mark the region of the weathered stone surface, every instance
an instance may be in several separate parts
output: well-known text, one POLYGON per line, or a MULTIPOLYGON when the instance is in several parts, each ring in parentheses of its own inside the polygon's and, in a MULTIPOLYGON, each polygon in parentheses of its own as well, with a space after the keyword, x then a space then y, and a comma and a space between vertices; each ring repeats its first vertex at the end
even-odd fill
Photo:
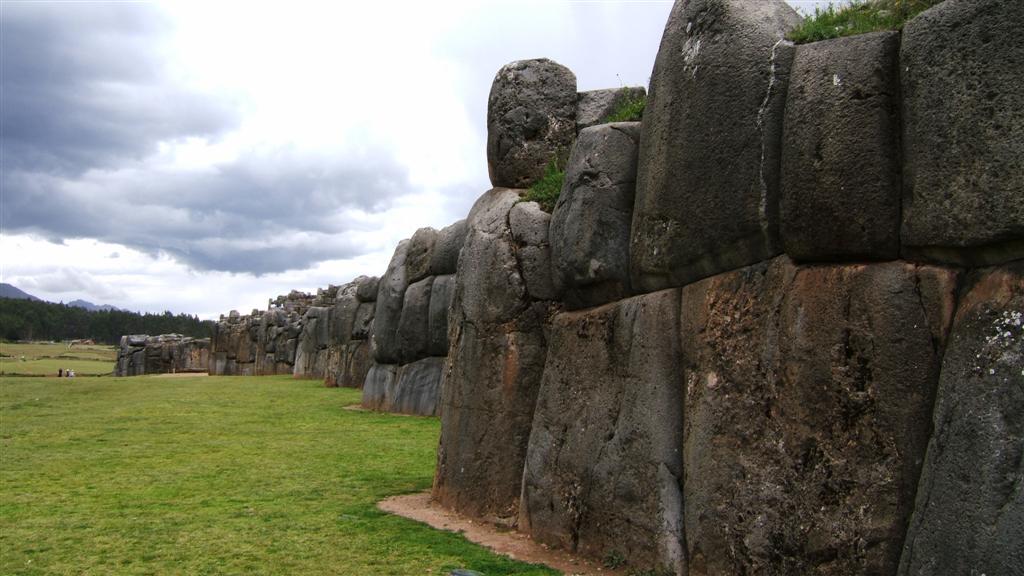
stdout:
POLYGON ((370 344, 365 340, 355 340, 343 345, 333 346, 328 349, 328 358, 325 379, 325 385, 331 387, 362 388, 369 370, 373 363, 370 344))
POLYGON ((227 317, 221 316, 220 321, 215 324, 211 347, 211 374, 220 375, 252 375, 256 374, 257 342, 259 327, 259 318, 254 318, 248 315, 241 315, 236 311, 232 311, 227 317))
POLYGON ((211 338, 197 339, 176 334, 166 334, 158 336, 138 335, 126 335, 121 337, 113 376, 131 376, 149 374, 200 372, 210 371, 211 338))
POLYGON ((679 289, 672 289, 621 301, 588 311, 557 314, 552 321, 549 346, 525 464, 519 528, 537 541, 575 551, 601 560, 613 554, 623 556, 634 569, 669 568, 676 574, 684 565, 682 522, 682 380, 679 359, 679 289))
POLYGON ((330 340, 330 320, 331 308, 314 306, 308 309, 304 316, 301 333, 299 337, 294 363, 293 374, 296 378, 323 378, 326 372, 327 360, 326 350, 330 340))
POLYGON ((468 216, 468 231, 455 282, 455 298, 450 310, 450 348, 441 405, 442 429, 433 494, 443 505, 477 516, 499 517, 511 522, 517 516, 524 458, 546 350, 543 326, 549 313, 549 303, 531 301, 516 260, 514 241, 509 226, 509 213, 520 197, 513 190, 493 189, 479 198, 468 216))
POLYGON ((375 361, 382 364, 397 363, 401 357, 401 347, 398 333, 405 293, 409 283, 405 266, 409 240, 403 240, 396 248, 385 275, 380 278, 374 320, 374 336, 373 340, 375 361))
POLYGON ((710 278, 682 289, 681 343, 686 381, 684 425, 684 522, 690 574, 893 574, 896 570, 930 428, 930 418, 943 347, 955 300, 956 274, 948 270, 904 263, 795 268, 786 257, 710 278))
MULTIPOLYGON (((543 324, 549 310, 545 303, 534 303, 514 321, 491 325, 459 320, 454 328, 454 337, 446 369, 446 383, 441 392, 441 409, 442 429, 433 489, 433 497, 445 506, 473 516, 486 517, 510 523, 517 517, 524 460, 546 353, 543 324)), ((463 289, 461 279, 457 279, 457 295, 454 310, 459 310, 458 293, 463 289)))
POLYGON ((438 411, 443 368, 446 359, 435 357, 427 357, 405 365, 400 368, 397 378, 397 383, 388 411, 399 413, 427 416, 437 415, 438 411))
POLYGON ((328 328, 330 344, 344 344, 351 340, 355 327, 356 317, 359 309, 362 304, 359 300, 357 294, 357 285, 351 283, 342 287, 336 296, 334 305, 329 308, 328 328))
POLYGON ((376 306, 375 302, 361 302, 357 309, 352 329, 351 338, 354 340, 360 340, 369 339, 372 328, 376 306))
POLYGON ((519 271, 508 223, 509 212, 519 201, 519 194, 514 190, 495 188, 482 195, 475 203, 468 218, 469 226, 465 243, 459 261, 458 286, 464 287, 460 301, 463 317, 479 323, 499 323, 511 319, 522 306, 527 296, 525 283, 519 271))
POLYGON ((444 358, 427 357, 403 366, 374 363, 367 372, 364 386, 362 403, 363 407, 377 411, 411 414, 427 416, 436 415, 438 411, 440 390, 443 377, 444 358))
POLYGON ((409 284, 414 283, 430 275, 430 266, 437 241, 439 236, 438 231, 432 228, 427 227, 418 229, 411 238, 407 252, 406 267, 409 284))
POLYGON ((430 333, 429 328, 431 289, 435 277, 428 277, 410 285, 406 291, 399 326, 398 335, 400 347, 400 361, 403 365, 428 355, 430 333))
POLYGON ((917 504, 906 540, 900 568, 901 576, 960 574, 1024 574, 1024 368, 1024 263, 972 272, 959 305, 945 353, 934 412, 934 427, 918 489, 917 504))
POLYGON ((512 207, 509 214, 510 231, 517 247, 516 254, 527 291, 531 297, 541 300, 552 300, 557 298, 553 280, 551 262, 551 251, 549 241, 549 230, 551 215, 543 211, 536 202, 521 202, 512 207))
POLYGON ((455 289, 455 275, 435 276, 430 293, 428 331, 429 335, 428 352, 430 356, 448 356, 448 327, 449 311, 454 299, 455 289))
POLYGON ((362 406, 368 409, 385 412, 390 411, 391 401, 394 397, 399 369, 399 365, 373 363, 367 373, 363 387, 362 406))
POLYGON ((379 277, 374 277, 360 276, 352 281, 356 286, 356 294, 360 302, 372 302, 376 301, 379 285, 379 277))
POLYGON ((996 264, 1024 257, 1024 91, 1021 87, 1021 70, 1024 66, 1024 3, 1004 0, 945 1, 911 20, 903 30, 900 61, 903 101, 904 186, 902 248, 904 255, 972 265, 996 264))
POLYGON ((780 229, 785 253, 796 260, 813 261, 878 259, 890 260, 898 257, 901 206, 899 148, 899 32, 878 32, 796 46, 786 106, 783 142, 780 229))
POLYGON ((553 275, 556 290, 569 309, 585 308, 621 299, 630 293, 629 264, 630 236, 640 130, 640 123, 616 123, 597 126, 581 131, 566 167, 565 183, 553 213, 550 228, 553 275))
POLYGON ((576 91, 576 78, 569 69, 547 58, 512 62, 502 67, 496 75, 489 94, 487 119, 488 127, 487 155, 490 180, 495 187, 525 188, 539 180, 549 162, 558 154, 567 154, 575 135, 576 91))
POLYGON ((430 275, 443 275, 454 274, 457 269, 459 254, 465 241, 468 228, 465 218, 448 226, 439 231, 430 262, 430 275))
POLYGON ((631 270, 633 289, 646 292, 679 285, 769 258, 778 253, 778 173, 783 111, 793 48, 783 37, 801 19, 783 0, 693 0, 677 2, 671 12, 655 63, 644 115, 631 237, 631 270))
POLYGON ((576 127, 577 135, 583 130, 589 127, 604 123, 609 115, 613 114, 624 101, 646 97, 646 89, 642 87, 621 87, 623 88, 604 89, 580 92, 577 97, 576 127))

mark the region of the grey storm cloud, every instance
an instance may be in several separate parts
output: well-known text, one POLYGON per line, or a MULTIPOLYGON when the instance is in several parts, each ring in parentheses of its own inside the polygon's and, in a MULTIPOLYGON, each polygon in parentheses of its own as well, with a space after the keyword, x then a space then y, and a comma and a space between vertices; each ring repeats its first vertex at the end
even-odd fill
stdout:
POLYGON ((0 112, 4 150, 4 170, 28 170, 75 175, 92 168, 106 168, 128 159, 139 159, 154 151, 159 141, 190 136, 214 136, 236 126, 240 118, 229 101, 180 88, 169 82, 153 40, 168 32, 154 7, 145 4, 31 3, 10 3, 2 10, 2 108, 0 112))
POLYGON ((147 4, 19 3, 3 6, 2 17, 0 144, 3 150, 1 227, 7 233, 32 232, 54 241, 84 237, 122 244, 153 254, 166 253, 198 270, 214 270, 260 274, 305 268, 321 260, 352 257, 365 251, 349 233, 361 225, 344 214, 354 211, 373 212, 385 209, 395 198, 411 192, 407 172, 390 155, 371 151, 355 158, 315 158, 280 152, 262 155, 251 153, 207 171, 169 171, 143 161, 158 150, 159 143, 192 137, 214 139, 236 127, 241 118, 233 103, 219 96, 190 92, 176 84, 163 64, 154 39, 169 33, 159 11, 147 4))

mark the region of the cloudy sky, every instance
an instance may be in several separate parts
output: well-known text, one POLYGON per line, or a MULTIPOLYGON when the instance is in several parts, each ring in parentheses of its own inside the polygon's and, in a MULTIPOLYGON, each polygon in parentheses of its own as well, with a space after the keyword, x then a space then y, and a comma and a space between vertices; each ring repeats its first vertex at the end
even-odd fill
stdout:
MULTIPOLYGON (((486 99, 495 71, 510 60, 549 56, 575 71, 579 90, 647 84, 671 2, 602 1, 241 3, 59 2, 1 0, 0 17, 0 279, 48 301, 82 299, 134 310, 186 312, 210 319, 231 309, 265 308, 268 299, 293 288, 308 291, 363 275, 382 275, 396 243, 424 225, 439 228, 465 216, 474 200, 489 187, 485 154, 486 99)), ((803 11, 824 0, 792 0, 803 11)))

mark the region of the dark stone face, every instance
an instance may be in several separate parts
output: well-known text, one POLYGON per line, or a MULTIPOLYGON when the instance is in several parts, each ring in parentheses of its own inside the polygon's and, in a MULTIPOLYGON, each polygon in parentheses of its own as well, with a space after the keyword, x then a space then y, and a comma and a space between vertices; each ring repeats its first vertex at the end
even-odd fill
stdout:
MULTIPOLYGON (((449 322, 450 350, 441 399, 442 430, 433 494, 443 504, 469 514, 513 521, 517 515, 524 460, 545 353, 544 323, 551 305, 531 298, 517 255, 517 243, 510 225, 510 213, 520 200, 515 190, 494 189, 481 196, 470 212, 466 240, 459 261, 449 322)), ((520 241, 532 239, 531 226, 520 228, 520 241)))
POLYGON ((893 574, 897 566, 931 425, 930 417, 944 344, 955 300, 956 272, 901 262, 795 268, 785 256, 772 261, 703 280, 682 289, 681 335, 686 388, 684 406, 684 520, 690 574, 893 574))
POLYGON ((546 166, 559 154, 567 154, 575 135, 576 95, 576 78, 569 69, 548 59, 537 59, 513 62, 504 66, 497 74, 492 85, 488 103, 488 130, 487 155, 491 184, 497 187, 527 188, 543 176, 546 166))
POLYGON ((781 0, 693 0, 674 4, 654 66, 643 122, 631 238, 631 272, 634 290, 645 292, 687 284, 696 280, 778 255, 778 175, 782 117, 793 47, 782 38, 801 19, 781 0))
POLYGON ((535 540, 600 559, 615 553, 623 556, 634 569, 682 568, 684 557, 681 518, 682 440, 682 380, 679 362, 679 291, 673 289, 627 299, 594 309, 557 314, 551 322, 549 346, 525 464, 519 526, 535 540))
POLYGON ((1018 574, 1024 565, 1024 497, 1019 489, 1024 478, 1024 295, 1024 262, 970 273, 960 301, 945 352, 934 413, 934 428, 918 487, 917 504, 904 548, 899 574, 931 576, 965 573, 1018 574))
POLYGON ((374 356, 376 361, 383 364, 399 362, 401 356, 401 346, 398 333, 405 293, 409 283, 405 265, 409 241, 405 239, 397 247, 385 275, 380 279, 374 321, 374 356))
POLYGON ((900 197, 898 67, 899 33, 878 32, 797 46, 786 104, 783 144, 780 220, 782 241, 786 254, 797 261, 890 260, 899 256, 900 197))
POLYGON ((1024 96, 1019 72, 1024 64, 1024 43, 1019 32, 1024 26, 1024 3, 1000 0, 943 2, 910 21, 903 30, 900 63, 903 104, 904 192, 902 247, 905 256, 971 265, 991 265, 1024 258, 1024 96))
POLYGON ((550 237, 555 288, 569 309, 579 309, 602 304, 623 298, 630 293, 629 266, 629 242, 635 186, 637 155, 641 129, 639 123, 617 123, 597 126, 581 131, 566 167, 565 184, 552 215, 550 237))

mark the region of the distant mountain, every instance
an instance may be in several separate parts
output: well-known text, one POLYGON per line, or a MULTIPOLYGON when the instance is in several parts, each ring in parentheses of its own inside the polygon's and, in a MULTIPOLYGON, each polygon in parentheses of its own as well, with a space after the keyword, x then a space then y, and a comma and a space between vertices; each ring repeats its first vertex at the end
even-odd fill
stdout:
POLYGON ((79 299, 77 299, 67 303, 68 306, 72 306, 95 312, 96 311, 119 311, 120 309, 109 304, 97 305, 87 301, 79 299))
POLYGON ((37 301, 41 301, 41 299, 27 293, 10 284, 4 283, 0 283, 0 298, 23 299, 37 301))

